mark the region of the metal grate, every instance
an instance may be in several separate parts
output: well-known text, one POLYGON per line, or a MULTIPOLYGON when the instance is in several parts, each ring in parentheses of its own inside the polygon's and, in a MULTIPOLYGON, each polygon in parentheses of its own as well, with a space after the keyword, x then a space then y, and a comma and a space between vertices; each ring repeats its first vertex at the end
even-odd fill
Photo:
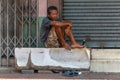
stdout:
POLYGON ((82 42, 82 40, 87 40, 87 45, 88 47, 103 48, 119 48, 120 46, 120 0, 64 0, 63 14, 63 18, 69 20, 70 20, 74 23, 73 32, 75 37, 78 42, 82 42))
POLYGON ((10 64, 10 58, 13 57, 14 57, 14 48, 19 47, 38 47, 39 35, 38 18, 38 1, 40 0, 0 0, 0 66, 8 66, 9 68, 10 64), (2 60, 5 59, 4 61, 2 60))

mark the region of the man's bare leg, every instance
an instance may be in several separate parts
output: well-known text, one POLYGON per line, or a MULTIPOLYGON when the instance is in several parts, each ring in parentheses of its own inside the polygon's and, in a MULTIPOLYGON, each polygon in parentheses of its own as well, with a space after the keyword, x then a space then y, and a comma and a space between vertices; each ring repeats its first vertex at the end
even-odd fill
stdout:
POLYGON ((60 42, 63 48, 64 47, 65 49, 69 49, 70 51, 71 47, 65 42, 62 32, 61 27, 56 27, 54 28, 59 40, 60 40, 60 42))
POLYGON ((83 48, 83 46, 77 43, 72 33, 71 28, 73 27, 69 26, 66 28, 65 27, 65 32, 68 37, 70 38, 71 42, 71 48, 83 48))

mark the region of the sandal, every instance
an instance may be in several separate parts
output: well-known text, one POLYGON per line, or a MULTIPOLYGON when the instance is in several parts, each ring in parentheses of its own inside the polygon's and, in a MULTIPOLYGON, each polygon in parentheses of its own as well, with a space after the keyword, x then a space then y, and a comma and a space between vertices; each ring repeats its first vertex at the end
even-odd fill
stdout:
POLYGON ((72 77, 74 76, 74 73, 71 71, 63 71, 62 74, 63 76, 72 77))

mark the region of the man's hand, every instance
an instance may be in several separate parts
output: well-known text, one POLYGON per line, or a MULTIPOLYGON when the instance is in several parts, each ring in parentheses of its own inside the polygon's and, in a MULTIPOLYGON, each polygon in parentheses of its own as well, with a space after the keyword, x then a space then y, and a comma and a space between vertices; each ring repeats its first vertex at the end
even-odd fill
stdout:
POLYGON ((68 24, 71 28, 73 25, 72 23, 68 23, 68 24))

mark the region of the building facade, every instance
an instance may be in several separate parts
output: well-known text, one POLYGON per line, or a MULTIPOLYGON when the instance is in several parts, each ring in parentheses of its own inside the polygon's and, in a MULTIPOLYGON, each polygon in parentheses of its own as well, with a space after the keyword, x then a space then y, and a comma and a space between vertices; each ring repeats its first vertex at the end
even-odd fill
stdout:
MULTIPOLYGON (((41 47, 39 38, 40 32, 41 23, 43 19, 43 18, 47 16, 47 7, 51 6, 55 6, 57 7, 59 12, 59 16, 63 18, 65 20, 70 20, 72 21, 74 25, 72 30, 75 38, 78 42, 78 43, 82 43, 84 40, 87 47, 98 48, 119 48, 120 46, 120 0, 0 0, 0 67, 5 66, 9 67, 10 66, 14 66, 14 49, 17 47, 41 47)), ((65 40, 69 43, 68 39, 65 40)))

